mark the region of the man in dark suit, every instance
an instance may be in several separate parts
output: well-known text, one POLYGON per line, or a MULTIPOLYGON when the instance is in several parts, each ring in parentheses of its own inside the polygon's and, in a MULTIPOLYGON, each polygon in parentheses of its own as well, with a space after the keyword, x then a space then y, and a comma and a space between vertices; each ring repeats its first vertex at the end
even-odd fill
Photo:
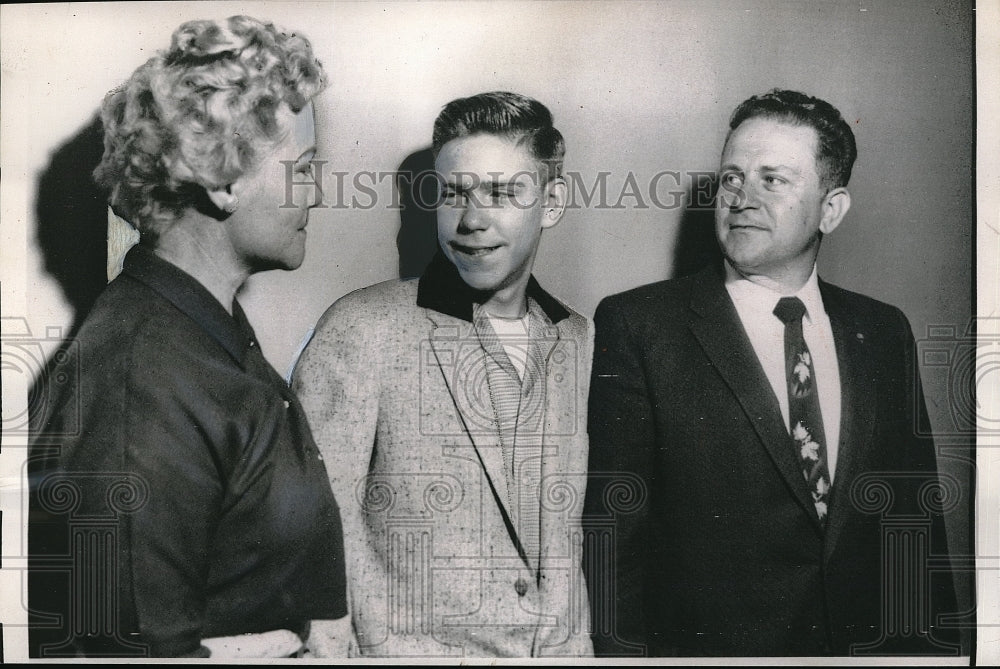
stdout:
POLYGON ((595 354, 589 406, 591 450, 587 502, 587 576, 593 610, 593 636, 597 655, 753 655, 957 654, 952 630, 942 629, 939 614, 956 611, 941 510, 955 499, 956 490, 938 481, 933 441, 915 435, 916 420, 926 415, 909 324, 900 309, 819 281, 815 266, 822 236, 834 231, 851 205, 847 185, 856 153, 853 133, 838 111, 826 102, 791 91, 776 91, 744 101, 734 112, 722 154, 715 232, 726 261, 691 276, 649 285, 606 298, 597 308, 595 354))

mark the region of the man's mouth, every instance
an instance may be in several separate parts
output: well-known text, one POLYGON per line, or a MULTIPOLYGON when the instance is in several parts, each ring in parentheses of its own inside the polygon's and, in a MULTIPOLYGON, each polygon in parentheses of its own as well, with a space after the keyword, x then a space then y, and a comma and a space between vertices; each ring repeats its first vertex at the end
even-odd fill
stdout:
POLYGON ((767 229, 764 226, 755 224, 750 222, 732 222, 728 224, 729 230, 763 230, 767 229))
POLYGON ((449 245, 455 251, 464 255, 472 257, 482 257, 490 254, 500 248, 500 246, 470 245, 465 245, 454 242, 450 242, 449 245))

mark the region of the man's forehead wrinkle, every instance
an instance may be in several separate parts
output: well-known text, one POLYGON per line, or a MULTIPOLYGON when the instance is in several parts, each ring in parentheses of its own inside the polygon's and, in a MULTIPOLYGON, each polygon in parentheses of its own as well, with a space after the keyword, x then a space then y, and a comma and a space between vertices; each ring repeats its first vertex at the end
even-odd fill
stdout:
POLYGON ((732 151, 727 149, 722 158, 719 171, 763 172, 788 172, 800 174, 814 166, 817 171, 821 168, 814 154, 807 150, 763 150, 752 148, 738 152, 732 151))

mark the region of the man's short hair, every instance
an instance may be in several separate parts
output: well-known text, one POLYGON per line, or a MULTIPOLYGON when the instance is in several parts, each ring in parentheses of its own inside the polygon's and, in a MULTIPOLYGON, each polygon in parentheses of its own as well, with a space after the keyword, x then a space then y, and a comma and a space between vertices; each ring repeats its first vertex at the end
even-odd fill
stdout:
POLYGON ((741 103, 731 115, 727 140, 734 130, 745 121, 752 118, 766 118, 815 129, 818 137, 816 158, 821 182, 827 190, 846 186, 849 181, 857 152, 853 131, 837 109, 825 101, 796 91, 774 89, 763 95, 753 96, 741 103))
POLYGON ((526 145, 540 165, 540 175, 544 184, 562 175, 565 142, 560 132, 554 127, 551 113, 543 104, 529 97, 514 93, 501 91, 484 93, 451 101, 443 109, 434 122, 432 148, 435 159, 446 142, 462 137, 483 133, 508 137, 520 145, 526 145))

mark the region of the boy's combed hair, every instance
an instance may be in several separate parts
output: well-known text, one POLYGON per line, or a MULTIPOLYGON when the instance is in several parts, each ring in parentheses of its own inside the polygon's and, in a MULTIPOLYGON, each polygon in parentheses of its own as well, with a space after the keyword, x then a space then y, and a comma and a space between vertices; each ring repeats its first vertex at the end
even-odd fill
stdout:
POLYGON ((520 144, 528 147, 535 159, 540 163, 542 184, 561 176, 565 151, 565 144, 562 134, 554 127, 551 113, 543 104, 529 97, 514 93, 498 91, 480 94, 451 101, 443 109, 434 123, 432 145, 432 151, 436 157, 444 145, 451 140, 480 133, 492 134, 508 137, 520 144))
POLYGON ((310 44, 303 36, 279 31, 275 26, 244 15, 220 21, 198 20, 185 23, 174 32, 169 50, 157 54, 134 72, 127 82, 106 96, 102 109, 105 153, 94 173, 95 181, 110 192, 109 202, 116 212, 137 227, 147 243, 170 225, 186 209, 205 199, 204 190, 224 188, 256 165, 262 153, 279 141, 287 130, 277 120, 282 103, 297 113, 327 85, 321 63, 314 57, 310 44))

